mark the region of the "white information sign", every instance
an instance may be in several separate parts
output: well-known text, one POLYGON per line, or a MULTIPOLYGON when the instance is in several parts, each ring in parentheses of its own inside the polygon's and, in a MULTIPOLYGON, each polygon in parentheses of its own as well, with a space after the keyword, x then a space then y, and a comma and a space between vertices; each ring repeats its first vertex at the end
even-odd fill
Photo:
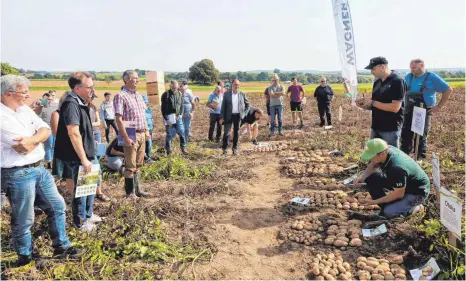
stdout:
POLYGON ((410 270, 410 273, 414 281, 415 280, 420 280, 422 276, 424 281, 425 280, 432 280, 440 271, 440 269, 434 258, 431 258, 425 265, 421 267, 416 269, 410 270))
POLYGON ((435 186, 439 191, 441 187, 440 184, 440 171, 439 160, 435 154, 436 153, 432 153, 432 171, 433 181, 435 186))
POLYGON ((426 109, 419 107, 414 106, 412 121, 411 131, 419 135, 423 135, 424 134, 424 130, 426 115, 426 109))
POLYGON ((441 187, 440 192, 440 220, 442 224, 459 238, 461 237, 461 230, 462 212, 463 206, 462 208, 462 203, 457 196, 453 194, 447 190, 441 187))
POLYGON ((339 106, 339 110, 338 117, 339 122, 343 121, 342 120, 342 108, 343 107, 339 106))
POLYGON ((387 229, 385 224, 383 224, 373 229, 361 229, 362 233, 364 237, 370 237, 377 236, 383 234, 387 232, 387 229))

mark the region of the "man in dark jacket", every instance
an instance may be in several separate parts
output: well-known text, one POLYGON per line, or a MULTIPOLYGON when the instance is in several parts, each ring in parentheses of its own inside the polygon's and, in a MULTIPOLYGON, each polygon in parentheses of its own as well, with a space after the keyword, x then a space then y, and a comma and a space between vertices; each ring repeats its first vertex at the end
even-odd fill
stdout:
POLYGON ((233 154, 238 156, 238 144, 240 128, 240 124, 241 120, 245 117, 249 109, 249 104, 248 100, 246 96, 243 92, 239 91, 240 81, 236 79, 234 80, 232 85, 232 89, 227 91, 224 96, 221 108, 220 118, 220 123, 224 125, 223 148, 223 155, 227 155, 227 150, 230 134, 231 126, 233 125, 234 132, 233 139, 233 154))
POLYGON ((174 137, 178 134, 180 138, 180 142, 181 150, 183 154, 187 154, 186 146, 186 142, 182 117, 183 113, 183 98, 182 94, 178 90, 178 83, 175 79, 170 82, 170 90, 164 92, 161 98, 161 108, 162 114, 166 128, 166 143, 165 147, 166 149, 167 155, 170 155, 172 150, 171 147, 171 142, 174 137))
POLYGON ((333 98, 334 94, 332 88, 328 85, 325 77, 320 78, 320 84, 316 89, 314 95, 315 98, 317 99, 319 116, 320 116, 320 125, 322 128, 325 124, 324 114, 327 118, 327 125, 331 126, 332 125, 331 116, 331 102, 333 98))

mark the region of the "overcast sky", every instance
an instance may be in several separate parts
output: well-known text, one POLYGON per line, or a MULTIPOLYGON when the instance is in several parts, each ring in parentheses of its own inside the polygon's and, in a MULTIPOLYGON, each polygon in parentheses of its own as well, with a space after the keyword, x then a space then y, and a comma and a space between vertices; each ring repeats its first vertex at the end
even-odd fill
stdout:
MULTIPOLYGON (((168 1, 154 0, 39 0, 1 0, 1 61, 5 61, 18 68, 53 71, 93 70, 100 71, 120 71, 133 68, 169 71, 186 71, 195 62, 205 58, 212 59, 220 72, 229 71, 265 69, 300 70, 304 69, 323 70, 340 70, 331 0, 172 0, 168 1)), ((391 68, 408 68, 410 59, 414 57, 424 57, 428 67, 465 67, 465 0, 350 0, 354 31, 358 69, 362 69, 372 57, 381 55, 387 58, 391 68)))

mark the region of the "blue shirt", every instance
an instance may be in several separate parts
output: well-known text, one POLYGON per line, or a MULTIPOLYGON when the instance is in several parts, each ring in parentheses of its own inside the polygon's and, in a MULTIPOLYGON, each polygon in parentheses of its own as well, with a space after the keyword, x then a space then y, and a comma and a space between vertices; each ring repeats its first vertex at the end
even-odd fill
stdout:
POLYGON ((215 92, 211 94, 210 95, 208 99, 208 103, 212 103, 213 102, 217 104, 219 104, 218 105, 217 109, 214 109, 210 108, 210 113, 213 114, 220 114, 221 110, 221 106, 223 101, 223 94, 219 94, 218 96, 215 92))
POLYGON ((153 130, 153 119, 152 115, 151 110, 148 104, 148 99, 147 95, 141 95, 144 101, 147 105, 147 107, 145 113, 146 120, 147 124, 149 130, 153 130))
MULTIPOLYGON (((425 102, 427 106, 436 106, 436 92, 443 93, 451 86, 447 83, 435 73, 430 72, 430 75, 426 82, 425 89, 424 87, 423 95, 425 102)), ((427 72, 420 77, 415 77, 410 73, 405 76, 405 80, 408 85, 410 84, 408 91, 413 92, 419 92, 422 85, 427 72), (410 82, 411 79, 411 84, 410 82)))
POLYGON ((183 95, 183 114, 184 116, 189 115, 192 111, 192 104, 190 104, 194 101, 194 97, 191 91, 188 89, 183 95))

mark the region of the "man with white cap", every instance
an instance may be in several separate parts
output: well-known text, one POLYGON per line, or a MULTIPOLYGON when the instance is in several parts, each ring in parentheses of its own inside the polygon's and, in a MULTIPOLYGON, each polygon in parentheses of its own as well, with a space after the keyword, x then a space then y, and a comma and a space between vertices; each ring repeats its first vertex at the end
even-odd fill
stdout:
MULTIPOLYGON (((368 200, 364 200, 360 203, 364 206, 378 204, 382 210, 380 215, 389 218, 400 216, 406 216, 423 209, 422 203, 426 198, 430 191, 430 182, 428 176, 414 160, 397 148, 389 145, 383 140, 378 138, 367 141, 365 150, 360 157, 366 161, 370 161, 366 169, 355 181, 355 186, 360 186, 365 182, 367 191, 371 194, 372 199, 368 200), (386 194, 384 189, 392 191, 386 194)), ((352 218, 359 218, 358 215, 353 215, 352 218)))

